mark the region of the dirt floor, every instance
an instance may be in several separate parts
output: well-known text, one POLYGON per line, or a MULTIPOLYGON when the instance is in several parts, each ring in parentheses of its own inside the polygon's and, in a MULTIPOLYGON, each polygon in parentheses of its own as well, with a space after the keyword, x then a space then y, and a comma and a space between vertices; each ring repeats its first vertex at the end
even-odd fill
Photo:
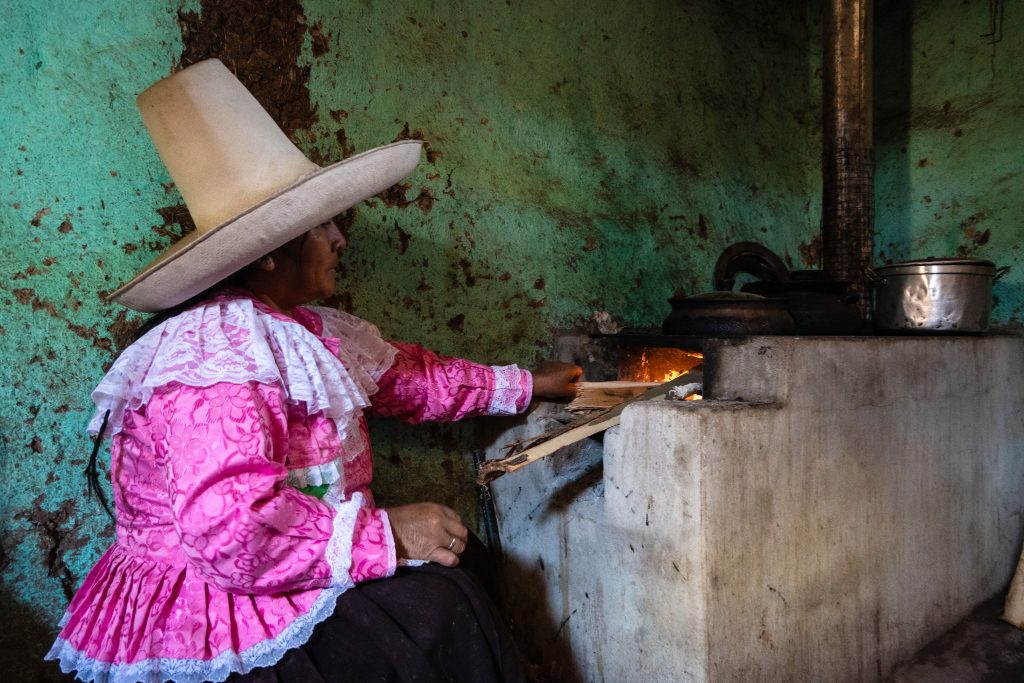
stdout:
POLYGON ((998 619, 1006 596, 999 595, 981 605, 961 623, 923 649, 910 661, 898 667, 889 679, 890 683, 1024 683, 1024 631, 998 619))

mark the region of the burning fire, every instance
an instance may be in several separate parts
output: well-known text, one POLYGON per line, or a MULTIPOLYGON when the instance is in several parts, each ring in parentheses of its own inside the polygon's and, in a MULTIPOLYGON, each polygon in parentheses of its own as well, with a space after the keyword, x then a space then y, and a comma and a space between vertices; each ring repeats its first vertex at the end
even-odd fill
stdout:
POLYGON ((619 378, 645 382, 667 382, 679 377, 702 363, 704 356, 700 353, 671 348, 640 348, 631 350, 635 353, 625 353, 620 363, 619 378), (639 356, 634 352, 639 350, 639 356))
MULTIPOLYGON (((620 349, 619 378, 623 380, 629 380, 641 382, 667 382, 679 377, 703 363, 702 353, 673 348, 649 347, 625 347, 620 349)), ((702 395, 694 394, 684 400, 702 400, 702 395)))
MULTIPOLYGON (((661 382, 668 382, 681 376, 686 373, 682 371, 672 370, 656 381, 661 382)), ((694 393, 682 399, 686 401, 702 400, 702 394, 694 393)))

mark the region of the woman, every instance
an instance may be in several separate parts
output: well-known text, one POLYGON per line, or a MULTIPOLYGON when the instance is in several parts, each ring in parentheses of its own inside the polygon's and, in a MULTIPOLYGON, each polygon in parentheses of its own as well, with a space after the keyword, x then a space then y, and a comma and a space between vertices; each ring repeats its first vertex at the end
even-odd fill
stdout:
POLYGON ((116 300, 142 310, 174 310, 122 353, 93 394, 98 410, 91 429, 110 428, 117 541, 88 575, 64 617, 60 636, 48 656, 87 681, 213 680, 468 681, 523 680, 506 633, 476 583, 456 567, 471 537, 456 512, 433 502, 378 509, 369 488, 372 466, 364 410, 417 422, 520 412, 534 396, 570 396, 581 371, 570 364, 550 363, 531 374, 514 366, 490 367, 439 356, 414 345, 385 342, 371 324, 335 310, 304 305, 334 292, 336 263, 347 243, 329 217, 393 184, 410 171, 409 142, 397 143, 322 169, 305 160, 223 65, 213 61, 197 64, 153 86, 138 98, 148 129, 196 221, 197 233, 165 254, 112 295, 116 300))

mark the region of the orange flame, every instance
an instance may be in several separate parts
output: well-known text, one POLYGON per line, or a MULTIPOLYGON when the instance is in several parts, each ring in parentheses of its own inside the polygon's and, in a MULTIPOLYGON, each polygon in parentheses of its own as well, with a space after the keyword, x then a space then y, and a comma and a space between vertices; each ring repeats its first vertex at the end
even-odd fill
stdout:
MULTIPOLYGON (((695 352, 672 348, 656 348, 646 347, 633 352, 626 350, 620 358, 620 378, 646 382, 666 382, 676 379, 700 364, 704 355, 695 352)), ((686 400, 701 400, 702 396, 697 393, 686 398, 686 400)))
POLYGON ((648 350, 644 348, 639 357, 633 356, 633 360, 624 368, 620 366, 620 376, 638 381, 648 381, 665 382, 675 379, 702 362, 703 356, 699 353, 674 349, 658 349, 652 350, 655 357, 652 363, 652 358, 648 354, 648 350))

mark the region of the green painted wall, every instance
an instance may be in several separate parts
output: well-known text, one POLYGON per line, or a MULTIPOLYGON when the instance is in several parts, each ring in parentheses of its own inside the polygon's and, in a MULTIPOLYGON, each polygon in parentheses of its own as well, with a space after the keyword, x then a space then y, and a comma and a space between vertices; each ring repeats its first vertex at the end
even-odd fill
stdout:
MULTIPOLYGON (((3 601, 14 627, 0 637, 1 667, 32 672, 70 595, 113 536, 97 504, 83 497, 88 395, 139 318, 101 299, 180 233, 180 202, 140 123, 133 96, 182 61, 219 54, 244 73, 291 83, 277 109, 301 148, 324 163, 410 134, 428 141, 428 154, 401 191, 357 207, 336 303, 379 324, 387 335, 493 363, 531 363, 546 354, 557 331, 582 327, 595 311, 607 311, 624 325, 660 323, 672 290, 706 291, 717 253, 736 240, 760 240, 798 266, 814 266, 819 215, 819 20, 817 3, 777 3, 767 15, 754 0, 631 3, 559 0, 494 3, 452 0, 179 3, 173 0, 71 2, 10 0, 0 41, 0 100, 6 144, 0 145, 0 337, 3 385, 12 397, 0 410, 3 601), (232 21, 233 14, 259 15, 274 8, 269 30, 232 21)), ((987 4, 934 0, 909 13, 894 2, 878 10, 882 30, 913 37, 912 51, 881 43, 886 77, 880 79, 878 245, 889 259, 960 249, 1015 266, 1021 195, 1016 177, 1020 129, 1019 41, 1013 39, 1024 17, 1019 3, 1005 8, 1002 42, 986 43, 987 4), (898 57, 903 70, 893 74, 887 64, 898 57)), ((433 497, 474 515, 469 452, 485 445, 472 425, 409 427, 375 423, 379 498, 388 503, 433 497)), ((1020 273, 1013 272, 997 285, 999 321, 1016 321, 1024 298, 1020 273)))
POLYGON ((1024 315, 1024 272, 1021 249, 1024 232, 1024 88, 1020 70, 1024 59, 1024 4, 1017 2, 982 3, 950 0, 895 0, 879 2, 876 11, 876 250, 883 261, 959 255, 988 259, 1000 266, 1011 266, 1011 272, 995 284, 995 322, 1019 325, 1024 315))

